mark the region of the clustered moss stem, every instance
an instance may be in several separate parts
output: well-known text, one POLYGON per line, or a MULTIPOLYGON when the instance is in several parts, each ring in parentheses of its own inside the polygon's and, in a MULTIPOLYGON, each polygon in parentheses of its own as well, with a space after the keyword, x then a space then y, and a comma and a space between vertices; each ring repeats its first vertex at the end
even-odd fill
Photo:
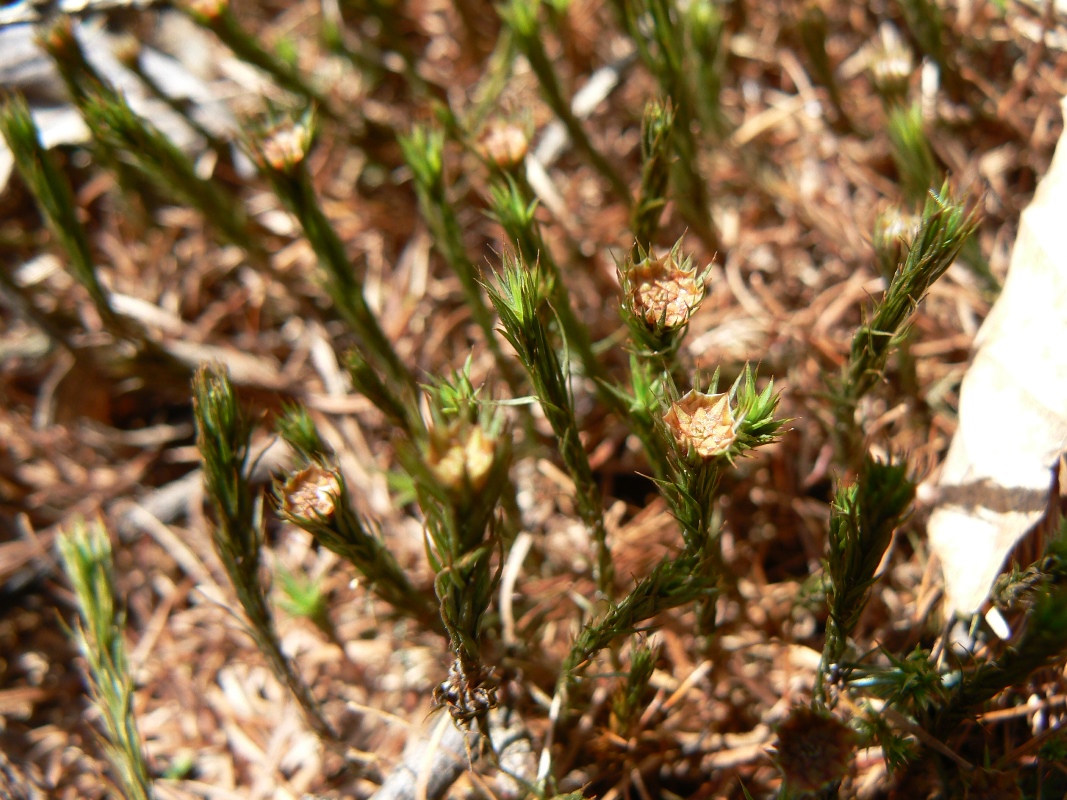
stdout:
POLYGON ((594 146, 580 121, 565 98, 552 62, 545 50, 541 35, 542 28, 538 16, 539 0, 511 0, 500 11, 502 18, 514 34, 517 47, 527 59, 538 79, 539 86, 546 102, 566 128, 571 139, 593 167, 608 183, 618 198, 628 206, 632 203, 629 187, 618 171, 604 155, 594 146))
POLYGON ((105 151, 108 161, 120 180, 136 185, 137 177, 129 175, 130 167, 156 191, 199 210, 224 239, 243 248, 258 265, 266 266, 267 258, 241 202, 216 182, 199 177, 190 158, 157 128, 134 112, 125 98, 98 75, 85 56, 68 19, 63 18, 53 24, 42 38, 43 45, 55 61, 71 95, 93 134, 94 143, 105 151))
POLYGON ((594 380, 602 397, 612 403, 610 393, 604 393, 603 384, 610 379, 594 351, 588 327, 577 318, 572 305, 569 290, 556 260, 543 238, 534 213, 536 205, 525 181, 509 178, 506 183, 497 183, 490 188, 490 200, 493 213, 504 229, 510 241, 514 242, 522 259, 528 264, 539 264, 545 273, 552 310, 566 339, 568 347, 573 347, 586 376, 594 380))
POLYGON ((270 182, 276 195, 295 216, 317 256, 325 276, 325 287, 343 319, 356 335, 360 349, 353 362, 368 369, 365 379, 371 391, 367 395, 387 415, 399 421, 408 433, 422 428, 416 401, 418 391, 414 377, 400 358, 365 298, 363 285, 349 258, 344 244, 320 206, 305 160, 312 138, 311 121, 306 119, 303 123, 281 127, 259 140, 250 143, 262 172, 270 182))
POLYGON ((611 597, 614 589, 614 567, 609 550, 600 491, 594 479, 587 455, 582 444, 567 379, 547 328, 545 316, 549 306, 546 300, 545 273, 539 264, 527 265, 520 256, 506 255, 497 286, 489 288, 490 297, 502 321, 504 335, 511 342, 528 373, 541 406, 557 438, 559 452, 575 484, 578 513, 592 535, 596 551, 596 579, 603 597, 611 597))
POLYGON ((832 669, 837 671, 847 650, 847 641, 858 622, 869 597, 870 589, 876 578, 876 570, 890 543, 894 531, 901 523, 911 507, 915 486, 908 478, 906 465, 878 462, 868 456, 864 459, 856 483, 839 489, 831 510, 827 564, 827 571, 830 579, 829 600, 830 611, 820 670, 817 676, 818 687, 822 689, 826 677, 832 669))
POLYGON ((493 317, 482 295, 479 272, 467 254, 463 241, 461 228, 452 206, 447 197, 443 168, 444 150, 444 137, 440 132, 417 126, 409 136, 401 137, 400 142, 405 158, 415 177, 415 185, 421 211, 430 228, 436 247, 459 279, 467 305, 475 322, 483 332, 486 343, 514 396, 522 395, 522 379, 514 361, 505 356, 495 335, 493 317))
POLYGON ((177 5, 195 22, 211 31, 242 60, 257 67, 267 73, 282 87, 314 104, 320 112, 329 116, 335 116, 328 96, 313 86, 300 71, 263 47, 256 39, 243 28, 230 9, 227 0, 200 2, 188 0, 177 5))
POLYGON ((151 800, 154 796, 151 775, 133 709, 134 686, 122 630, 123 616, 118 607, 113 576, 113 563, 109 536, 102 524, 79 521, 56 541, 63 567, 74 590, 79 620, 74 626, 73 635, 86 665, 86 674, 92 699, 101 717, 105 750, 126 800, 151 800))
POLYGON ((939 193, 931 192, 926 202, 918 230, 904 260, 899 264, 869 322, 860 326, 852 340, 849 360, 834 390, 835 433, 841 457, 853 469, 857 468, 865 453, 862 429, 855 417, 860 400, 881 381, 889 358, 919 303, 932 284, 947 270, 977 227, 980 217, 976 211, 967 209, 964 202, 951 198, 946 185, 939 193))
POLYGON ((325 717, 318 702, 283 650, 274 623, 273 614, 260 577, 262 534, 254 515, 255 498, 247 473, 251 428, 240 409, 227 373, 219 366, 204 366, 197 371, 193 383, 193 408, 197 426, 197 446, 202 456, 206 496, 216 518, 212 536, 215 549, 229 577, 249 625, 249 630, 278 680, 288 688, 298 703, 310 727, 327 742, 336 742, 337 734, 325 717))

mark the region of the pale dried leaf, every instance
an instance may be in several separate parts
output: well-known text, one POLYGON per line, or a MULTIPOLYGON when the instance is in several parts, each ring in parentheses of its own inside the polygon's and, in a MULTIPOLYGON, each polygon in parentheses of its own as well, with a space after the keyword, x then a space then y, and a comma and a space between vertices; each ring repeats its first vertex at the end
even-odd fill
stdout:
POLYGON ((1067 447, 1067 279, 1067 145, 1062 137, 1048 173, 1040 184, 1030 205, 1024 210, 1004 289, 975 339, 976 354, 961 387, 959 427, 952 442, 934 494, 935 506, 927 526, 932 546, 942 562, 947 608, 962 615, 975 612, 984 601, 1008 554, 1024 534, 1036 524, 1046 511, 1054 464, 1067 447))

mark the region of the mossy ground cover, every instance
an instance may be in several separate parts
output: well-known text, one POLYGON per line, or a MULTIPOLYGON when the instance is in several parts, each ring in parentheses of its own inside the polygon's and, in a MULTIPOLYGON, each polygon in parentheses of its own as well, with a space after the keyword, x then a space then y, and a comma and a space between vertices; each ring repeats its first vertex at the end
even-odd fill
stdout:
MULTIPOLYGON (((495 594, 479 628, 500 704, 520 714, 534 755, 550 744, 552 792, 583 791, 587 797, 770 797, 782 788, 771 747, 791 708, 820 698, 829 618, 825 564, 834 498, 864 470, 858 454, 905 459, 912 477, 925 478, 948 449, 971 341, 1003 278, 1018 221, 1063 129, 1058 100, 1067 93, 1067 30, 1063 14, 1022 3, 600 3, 510 4, 502 16, 487 2, 235 3, 222 22, 155 10, 115 12, 101 25, 162 49, 203 48, 198 70, 234 110, 249 157, 216 140, 194 149, 195 174, 140 164, 127 136, 53 150, 109 307, 136 328, 112 321, 18 171, 0 195, 1 345, 0 394, 0 797, 103 798, 113 780, 69 630, 76 611, 54 542, 78 517, 100 517, 111 535, 139 728, 158 797, 367 797, 393 770, 407 741, 447 712, 435 708, 455 654, 435 621, 398 613, 367 576, 274 512, 271 484, 302 466, 273 430, 294 404, 305 405, 358 510, 413 585, 433 599, 435 576, 424 541, 427 500, 414 463, 448 463, 448 441, 427 457, 412 419, 392 416, 345 354, 354 349, 399 395, 464 371, 487 398, 523 400, 500 408, 512 443, 501 517, 498 547, 479 569, 495 594), (552 715, 560 672, 585 621, 598 619, 668 558, 688 553, 690 531, 658 479, 655 437, 604 392, 646 360, 685 390, 718 374, 721 392, 757 364, 759 390, 773 376, 781 435, 715 475, 716 504, 705 507, 725 576, 711 598, 658 612, 582 665, 562 720, 552 715), (260 572, 279 640, 342 746, 325 746, 255 643, 212 539, 219 516, 205 500, 190 385, 196 365, 224 363, 251 427, 251 492, 264 500, 260 572), (834 388, 888 278, 873 244, 880 214, 917 211, 944 179, 981 217, 969 247, 927 294, 905 339, 842 419, 834 388), (577 442, 529 397, 541 378, 522 370, 485 287, 499 292, 506 253, 548 274, 546 326, 566 374, 577 442), (635 228, 662 254, 681 239, 708 288, 683 337, 634 342, 617 267, 634 255, 635 228), (527 253, 506 210, 486 131, 507 122, 527 138, 538 168, 515 173, 514 192, 538 199, 527 253), (271 124, 300 119, 309 98, 315 110, 314 143, 295 173, 252 164, 271 124), (676 129, 657 185, 642 127, 648 101, 670 95, 676 129), (564 108, 591 79, 613 78, 594 107, 570 118, 564 108), (363 305, 397 355, 397 365, 367 343, 363 305), (433 149, 415 130, 440 130, 437 172, 416 160, 433 149), (549 148, 550 129, 581 126, 575 144, 549 148), (522 11, 535 9, 535 37, 524 36, 522 11)), ((1063 796, 1062 743, 1056 732, 1065 690, 1061 664, 1034 672, 945 731, 918 713, 880 716, 843 689, 830 705, 865 735, 833 797, 963 797, 1063 796), (936 728, 952 759, 923 737, 936 728), (877 737, 875 718, 900 737, 877 737)), ((850 640, 866 662, 906 676, 909 653, 935 648, 943 633, 938 567, 925 544, 922 507, 902 516, 850 640)), ((453 796, 504 796, 498 767, 483 758, 451 788, 453 796)), ((455 650, 470 643, 445 619, 455 650)))

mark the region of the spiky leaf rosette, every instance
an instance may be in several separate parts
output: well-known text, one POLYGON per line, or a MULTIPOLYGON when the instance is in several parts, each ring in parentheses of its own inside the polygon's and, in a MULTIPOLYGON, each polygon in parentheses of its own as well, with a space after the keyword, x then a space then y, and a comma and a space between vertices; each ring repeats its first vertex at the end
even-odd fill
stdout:
POLYGON ((659 426, 661 439, 666 443, 671 474, 659 484, 680 524, 687 548, 696 552, 702 550, 713 536, 711 524, 716 489, 724 467, 751 450, 774 440, 784 422, 774 417, 779 398, 770 382, 762 392, 757 389, 753 370, 748 367, 727 393, 715 393, 716 375, 709 393, 694 390, 670 402, 662 414, 659 426))

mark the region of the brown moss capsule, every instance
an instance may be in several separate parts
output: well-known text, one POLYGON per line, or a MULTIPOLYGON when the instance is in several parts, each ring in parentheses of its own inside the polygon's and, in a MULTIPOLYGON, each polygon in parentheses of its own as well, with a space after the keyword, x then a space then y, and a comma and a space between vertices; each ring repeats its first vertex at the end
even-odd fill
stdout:
POLYGON ((686 452, 693 453, 705 460, 726 453, 736 440, 735 423, 727 394, 707 394, 692 390, 671 405, 663 419, 676 441, 686 452))
POLYGON ((706 272, 700 272, 694 267, 690 258, 680 259, 680 241, 667 254, 657 257, 651 252, 645 254, 637 261, 631 261, 620 270, 627 307, 633 316, 644 321, 649 327, 675 330, 687 324, 692 314, 704 299, 706 292, 706 272))
POLYGON ((291 476, 284 485, 281 494, 282 502, 281 509, 284 514, 292 518, 313 520, 332 517, 336 508, 336 500, 341 494, 341 483, 337 474, 316 464, 312 464, 303 470, 291 476))
POLYGON ((278 128, 267 135, 260 144, 260 154, 265 163, 277 171, 288 171, 303 161, 310 147, 311 133, 309 128, 302 124, 293 124, 278 128))
POLYGON ((229 4, 228 0, 186 0, 185 5, 191 13, 208 21, 214 20, 222 14, 227 8, 229 4))
POLYGON ((522 164, 527 153, 529 140, 523 128, 515 123, 496 121, 489 125, 478 140, 478 150, 481 156, 502 170, 510 171, 522 164))

